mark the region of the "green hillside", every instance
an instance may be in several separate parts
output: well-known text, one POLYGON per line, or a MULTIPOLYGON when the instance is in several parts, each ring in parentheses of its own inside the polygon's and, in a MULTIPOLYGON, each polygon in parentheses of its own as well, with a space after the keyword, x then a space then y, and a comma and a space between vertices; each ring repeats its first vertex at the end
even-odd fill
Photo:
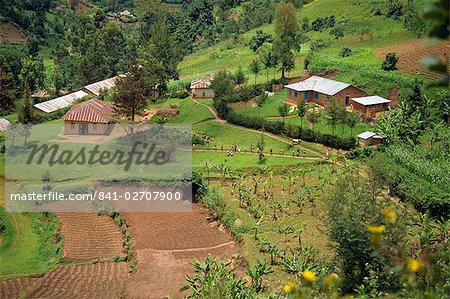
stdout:
MULTIPOLYGON (((304 59, 311 53, 309 69, 314 72, 318 73, 330 70, 342 71, 335 79, 351 82, 366 89, 370 93, 376 93, 382 96, 387 96, 391 87, 409 87, 414 79, 410 76, 399 72, 389 73, 383 72, 380 68, 382 61, 374 53, 374 49, 416 40, 418 34, 404 27, 403 21, 381 15, 375 15, 369 11, 368 1, 330 0, 315 0, 296 11, 300 26, 307 19, 310 23, 318 18, 334 16, 335 24, 333 28, 326 28, 320 31, 303 31, 303 41, 300 51, 295 52, 296 62, 294 70, 288 73, 290 77, 304 74, 304 59), (353 55, 343 59, 338 55, 343 47, 348 47, 352 49, 353 55), (311 44, 315 44, 319 40, 325 46, 321 49, 310 50, 311 44), (337 40, 332 33, 337 28, 342 31, 343 36, 337 40)), ((235 70, 239 67, 244 68, 250 78, 252 77, 248 70, 248 66, 253 59, 260 58, 264 48, 270 48, 272 44, 265 44, 254 53, 248 44, 259 29, 268 34, 274 35, 274 24, 269 24, 251 30, 242 35, 236 40, 229 39, 209 48, 201 50, 188 56, 181 62, 179 67, 182 80, 187 81, 199 77, 204 74, 216 72, 220 70, 235 70)), ((263 70, 257 78, 257 82, 265 82, 267 74, 270 80, 273 76, 273 70, 263 70)))

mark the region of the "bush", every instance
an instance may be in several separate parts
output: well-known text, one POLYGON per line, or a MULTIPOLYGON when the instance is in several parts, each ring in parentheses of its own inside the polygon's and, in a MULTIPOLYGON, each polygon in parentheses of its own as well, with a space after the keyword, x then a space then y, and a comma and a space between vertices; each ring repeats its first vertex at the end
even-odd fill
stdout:
POLYGON ((4 214, 2 213, 0 213, 0 234, 4 232, 6 229, 6 219, 4 214))
POLYGON ((317 51, 322 49, 326 47, 326 43, 321 39, 319 39, 311 41, 309 46, 312 51, 317 51))
POLYGON ((352 55, 352 51, 351 48, 345 47, 344 46, 341 50, 340 55, 342 57, 348 57, 352 55))
POLYGON ((399 59, 395 53, 388 53, 384 61, 381 66, 383 70, 390 71, 397 70, 397 66, 396 65, 399 59))
POLYGON ((343 32, 342 28, 338 27, 336 27, 334 28, 330 31, 331 36, 332 35, 334 35, 335 39, 339 39, 343 37, 344 36, 344 32, 343 32))

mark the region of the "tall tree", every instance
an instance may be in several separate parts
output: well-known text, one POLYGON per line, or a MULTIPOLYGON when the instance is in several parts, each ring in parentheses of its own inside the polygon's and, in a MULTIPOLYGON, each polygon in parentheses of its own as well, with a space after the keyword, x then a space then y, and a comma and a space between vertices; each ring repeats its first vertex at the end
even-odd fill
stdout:
POLYGON ((279 114, 283 119, 283 124, 285 121, 285 117, 288 116, 290 107, 288 104, 285 103, 281 105, 278 109, 279 114))
POLYGON ((282 2, 277 5, 275 13, 275 32, 278 38, 284 41, 291 40, 297 35, 299 28, 297 20, 296 11, 294 5, 291 3, 286 3, 282 2))
POLYGON ((257 76, 260 72, 261 70, 259 62, 256 58, 255 60, 254 60, 250 63, 249 68, 250 72, 255 76, 254 79, 254 83, 256 86, 256 82, 257 76))
POLYGON ((30 91, 29 86, 27 81, 25 79, 24 86, 24 95, 22 100, 22 104, 19 111, 18 119, 19 123, 26 124, 32 123, 33 121, 32 108, 31 109, 30 91))
POLYGON ((14 92, 12 84, 12 78, 11 76, 6 70, 3 66, 0 59, 0 87, 1 85, 0 92, 0 113, 5 114, 6 114, 11 111, 11 110, 14 106, 14 92))
POLYGON ((97 33, 96 35, 88 38, 87 42, 87 48, 81 57, 78 64, 79 82, 80 85, 85 85, 105 79, 111 75, 111 71, 109 65, 107 53, 107 46, 97 33))
POLYGON ((300 50, 300 43, 298 39, 299 35, 299 28, 295 11, 295 6, 291 3, 286 3, 282 2, 277 5, 275 13, 275 27, 276 39, 274 45, 274 51, 277 55, 281 65, 282 77, 283 79, 285 76, 285 72, 293 69, 295 64, 292 51, 294 49, 300 50))
POLYGON ((113 101, 116 111, 120 114, 134 121, 136 115, 140 115, 144 110, 147 103, 146 96, 146 92, 151 84, 152 78, 146 78, 143 68, 137 64, 133 64, 130 68, 126 77, 122 77, 118 79, 116 84, 117 88, 117 91, 113 97, 113 101))
POLYGON ((164 93, 167 89, 167 84, 169 80, 178 80, 179 76, 177 67, 182 58, 180 54, 181 53, 169 33, 166 25, 161 22, 157 22, 153 27, 149 43, 145 50, 143 55, 142 64, 146 73, 146 76, 150 76, 156 78, 157 86, 164 93))
POLYGON ((301 119, 301 130, 303 130, 302 125, 303 127, 303 118, 305 117, 307 110, 307 108, 306 101, 302 100, 300 100, 297 106, 298 110, 298 115, 301 119))
POLYGON ((327 121, 332 127, 332 133, 334 136, 335 132, 335 128, 339 121, 340 113, 340 106, 336 98, 332 97, 326 106, 325 109, 325 114, 327 121))

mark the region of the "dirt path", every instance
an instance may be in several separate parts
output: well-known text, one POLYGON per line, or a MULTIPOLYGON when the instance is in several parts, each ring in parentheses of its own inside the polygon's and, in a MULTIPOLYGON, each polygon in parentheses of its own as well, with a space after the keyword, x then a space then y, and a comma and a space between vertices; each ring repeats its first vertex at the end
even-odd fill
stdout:
POLYGON ((210 106, 200 102, 197 100, 193 98, 192 97, 192 101, 197 104, 201 105, 207 108, 211 113, 214 117, 213 121, 219 122, 219 123, 223 124, 227 122, 228 121, 219 118, 216 111, 210 106))
MULTIPOLYGON (((282 155, 280 154, 274 154, 270 155, 269 153, 265 153, 266 157, 277 157, 290 158, 308 160, 322 160, 322 157, 301 156, 292 156, 292 153, 286 152, 287 153, 282 155)), ((215 150, 199 149, 195 149, 196 152, 216 152, 225 153, 228 151, 218 149, 217 151, 215 150)), ((257 155, 256 153, 246 152, 248 153, 241 152, 236 155, 257 155)))

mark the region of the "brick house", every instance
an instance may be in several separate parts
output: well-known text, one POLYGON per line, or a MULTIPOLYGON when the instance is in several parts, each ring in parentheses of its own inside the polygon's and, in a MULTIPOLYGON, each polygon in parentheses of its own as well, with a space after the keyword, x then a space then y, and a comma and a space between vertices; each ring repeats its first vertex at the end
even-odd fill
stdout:
POLYGON ((377 116, 381 113, 387 110, 391 101, 387 99, 377 96, 369 96, 365 97, 351 98, 351 106, 352 110, 359 112, 363 114, 368 117, 372 118, 377 116))
POLYGON ((210 75, 203 78, 192 81, 190 87, 193 99, 194 98, 213 98, 214 96, 214 91, 209 87, 211 86, 211 82, 214 78, 214 75, 210 75))
POLYGON ((317 76, 313 76, 303 81, 284 86, 287 90, 287 103, 295 105, 301 100, 315 103, 324 107, 331 97, 334 97, 347 106, 350 105, 350 98, 366 96, 366 93, 362 90, 349 84, 325 78, 317 76))
POLYGON ((75 105, 61 118, 65 121, 64 130, 64 134, 69 135, 106 135, 110 130, 113 116, 115 112, 113 106, 99 99, 92 99, 75 105))

